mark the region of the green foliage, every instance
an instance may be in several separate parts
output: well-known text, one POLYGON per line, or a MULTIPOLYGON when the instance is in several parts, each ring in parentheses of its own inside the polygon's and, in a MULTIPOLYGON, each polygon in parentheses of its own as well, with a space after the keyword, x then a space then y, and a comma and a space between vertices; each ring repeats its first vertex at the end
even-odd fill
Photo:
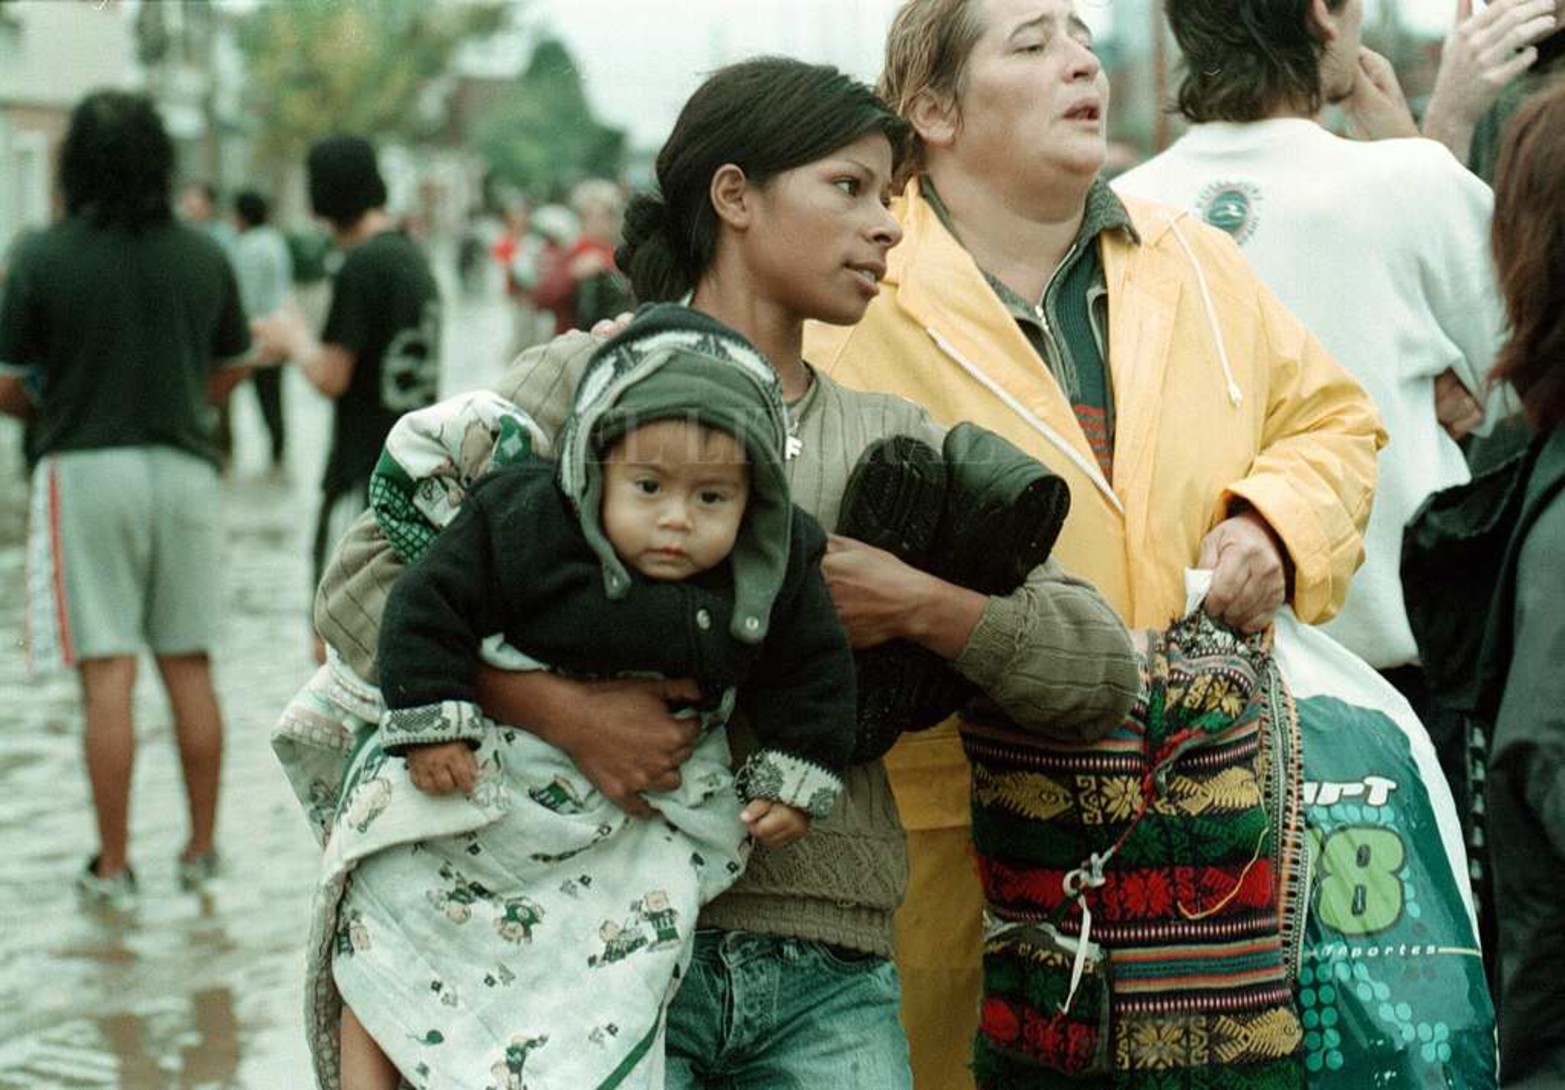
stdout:
POLYGON ((291 0, 260 5, 241 27, 240 42, 257 97, 255 112, 261 127, 256 152, 263 162, 296 160, 312 140, 334 132, 349 131, 384 137, 418 139, 440 124, 417 107, 430 83, 445 74, 454 52, 465 42, 494 33, 503 21, 506 6, 499 0, 467 0, 433 3, 422 0, 291 0))
POLYGON ((592 114, 576 64, 565 46, 557 40, 545 39, 537 43, 527 68, 511 91, 477 125, 476 144, 498 177, 535 196, 545 197, 588 176, 615 178, 624 164, 625 131, 602 124, 592 114))

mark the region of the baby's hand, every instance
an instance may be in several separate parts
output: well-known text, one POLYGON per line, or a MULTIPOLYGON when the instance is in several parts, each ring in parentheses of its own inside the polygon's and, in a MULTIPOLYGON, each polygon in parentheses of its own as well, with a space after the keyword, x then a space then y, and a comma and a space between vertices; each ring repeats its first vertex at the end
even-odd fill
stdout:
POLYGON ((476 783, 478 767, 473 751, 464 740, 408 746, 406 753, 406 761, 410 777, 414 785, 424 792, 435 795, 449 794, 457 791, 470 795, 476 783))
POLYGON ((740 815, 750 834, 762 844, 770 848, 780 848, 800 839, 808 832, 812 819, 807 812, 773 800, 757 799, 751 801, 740 815))

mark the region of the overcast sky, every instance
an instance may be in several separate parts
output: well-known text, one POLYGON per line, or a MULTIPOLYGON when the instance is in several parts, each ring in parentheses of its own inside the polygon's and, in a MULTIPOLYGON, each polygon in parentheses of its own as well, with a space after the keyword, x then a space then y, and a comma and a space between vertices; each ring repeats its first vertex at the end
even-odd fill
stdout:
MULTIPOLYGON (((527 0, 536 22, 549 25, 564 39, 583 69, 594 106, 608 122, 628 128, 637 146, 656 146, 666 134, 681 105, 705 74, 726 62, 759 53, 781 53, 834 64, 872 83, 879 70, 884 33, 900 0, 527 0)), ((1435 33, 1449 24, 1456 0, 1365 0, 1371 20, 1380 3, 1395 3, 1405 24, 1435 33)), ((1100 34, 1110 30, 1115 18, 1144 20, 1151 0, 1078 0, 1078 11, 1100 34)))

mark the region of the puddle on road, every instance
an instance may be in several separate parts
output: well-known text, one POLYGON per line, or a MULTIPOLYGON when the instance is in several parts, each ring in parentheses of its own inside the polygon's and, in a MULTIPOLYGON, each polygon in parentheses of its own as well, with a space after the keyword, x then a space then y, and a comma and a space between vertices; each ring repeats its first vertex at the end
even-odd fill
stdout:
POLYGON ((271 884, 224 877, 206 894, 146 890, 135 909, 119 912, 77 906, 73 897, 54 898, 42 919, 20 934, 25 953, 6 957, 0 977, 0 1090, 80 1090, 98 1086, 132 1090, 277 1090, 311 1085, 302 1036, 302 950, 309 885, 295 881, 295 896, 280 899, 265 891, 271 884))
MULTIPOLYGON (((173 865, 185 836, 185 803, 169 712, 149 660, 139 669, 135 713, 138 747, 133 787, 131 848, 140 887, 136 906, 128 912, 92 910, 78 903, 73 882, 93 847, 92 814, 81 754, 79 694, 74 673, 29 677, 21 654, 0 654, 0 691, 24 694, 8 711, 8 729, 0 735, 0 828, 5 829, 8 864, 0 893, 0 1090, 291 1090, 312 1085, 302 1028, 302 971, 309 902, 318 856, 296 803, 270 751, 269 730, 286 701, 314 668, 305 656, 306 550, 313 492, 304 486, 292 492, 241 481, 229 484, 224 630, 213 666, 226 723, 226 751, 219 839, 225 870, 204 895, 180 890, 173 865)), ((20 549, 0 547, 0 633, 21 632, 20 549)))
POLYGON ((180 1002, 133 1013, 116 1013, 94 1018, 74 1020, 33 1037, 26 1051, 11 1058, 0 1072, 0 1087, 52 1088, 116 1087, 120 1090, 214 1090, 240 1087, 243 1034, 233 994, 227 987, 201 991, 180 1002))

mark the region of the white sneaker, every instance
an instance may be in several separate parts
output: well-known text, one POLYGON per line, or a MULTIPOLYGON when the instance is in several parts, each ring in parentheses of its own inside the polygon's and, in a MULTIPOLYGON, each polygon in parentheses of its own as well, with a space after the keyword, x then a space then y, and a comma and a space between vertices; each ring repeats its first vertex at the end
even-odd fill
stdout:
POLYGON ((133 871, 128 868, 108 877, 99 876, 96 871, 98 857, 94 856, 87 864, 83 872, 76 878, 76 886, 84 901, 90 904, 120 910, 128 909, 134 905, 137 892, 136 880, 133 871))
POLYGON ((177 860, 177 874, 180 887, 188 891, 199 890, 218 875, 220 868, 219 855, 215 848, 193 859, 186 859, 182 857, 177 860))

